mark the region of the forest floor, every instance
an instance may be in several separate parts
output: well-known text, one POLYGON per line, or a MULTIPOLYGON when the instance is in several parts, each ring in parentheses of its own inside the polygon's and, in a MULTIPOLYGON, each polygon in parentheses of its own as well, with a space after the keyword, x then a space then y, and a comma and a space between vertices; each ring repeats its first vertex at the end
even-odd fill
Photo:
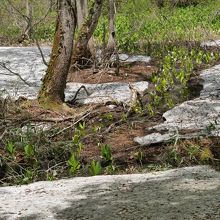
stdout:
MULTIPOLYGON (((7 166, 11 168, 5 173, 3 168, 0 174, 0 181, 3 185, 27 183, 35 181, 53 179, 58 179, 70 176, 70 169, 71 169, 70 160, 72 154, 77 155, 77 160, 73 162, 79 163, 79 167, 71 173, 74 176, 82 176, 95 175, 96 171, 91 171, 93 161, 100 162, 101 170, 97 171, 100 174, 120 174, 162 170, 179 167, 204 164, 211 164, 215 166, 215 161, 211 160, 201 161, 197 148, 200 146, 203 148, 209 147, 216 159, 220 158, 219 143, 217 139, 207 138, 181 141, 180 139, 177 143, 170 143, 151 145, 147 147, 142 147, 138 144, 134 142, 134 137, 143 136, 147 134, 147 128, 163 122, 163 113, 169 109, 166 105, 160 105, 155 110, 154 115, 150 115, 147 106, 149 99, 149 92, 154 91, 154 87, 151 83, 151 77, 158 69, 158 62, 154 60, 147 63, 138 62, 131 64, 123 64, 118 75, 115 74, 116 68, 106 68, 95 73, 93 69, 78 70, 70 73, 68 77, 68 82, 73 82, 97 84, 112 82, 125 82, 127 83, 145 81, 149 82, 149 87, 146 93, 140 98, 144 108, 131 109, 127 106, 120 103, 93 104, 85 105, 79 104, 69 105, 71 108, 71 112, 59 112, 42 109, 35 100, 29 100, 21 98, 16 101, 7 100, 6 102, 2 102, 2 114, 4 121, 7 125, 7 129, 1 126, 0 158, 6 159, 7 166)), ((196 90, 199 82, 198 78, 194 75, 193 86, 192 90, 196 90)), ((179 97, 176 104, 183 102, 179 97)), ((197 76, 199 76, 199 71, 204 68, 197 69, 197 76)))

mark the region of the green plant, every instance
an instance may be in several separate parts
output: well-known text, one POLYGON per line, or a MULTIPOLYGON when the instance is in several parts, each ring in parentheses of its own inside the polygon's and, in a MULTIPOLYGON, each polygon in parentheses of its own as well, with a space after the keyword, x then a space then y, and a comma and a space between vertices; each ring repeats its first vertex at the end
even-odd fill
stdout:
POLYGON ((197 160, 197 158, 199 154, 200 150, 200 146, 195 144, 191 144, 185 147, 185 148, 189 157, 190 160, 197 160))
POLYGON ((24 147, 24 151, 25 157, 29 158, 33 158, 35 154, 35 150, 33 146, 30 144, 26 144, 24 147))
POLYGON ((128 118, 128 113, 123 113, 121 117, 121 118, 123 122, 127 122, 128 118))
POLYGON ((26 172, 23 174, 22 182, 23 184, 27 184, 33 182, 34 177, 36 176, 35 171, 35 170, 31 168, 24 171, 26 172))
POLYGON ((90 175, 100 175, 102 171, 102 169, 101 165, 99 161, 92 160, 89 167, 89 171, 90 175))
POLYGON ((107 121, 112 121, 113 119, 113 117, 112 113, 107 113, 103 115, 102 118, 107 121))
POLYGON ((9 142, 8 142, 6 146, 6 150, 10 153, 9 154, 13 156, 16 150, 16 148, 14 144, 15 143, 9 142))
POLYGON ((143 113, 143 109, 141 105, 139 104, 141 103, 136 103, 136 105, 132 106, 132 110, 137 114, 142 114, 143 113))
POLYGON ((105 169, 105 173, 108 174, 112 175, 113 174, 116 172, 116 166, 115 166, 112 164, 108 165, 105 169))
POLYGON ((81 165, 80 161, 78 160, 76 155, 74 154, 76 153, 72 153, 68 161, 67 160, 70 171, 71 174, 76 174, 79 169, 80 169, 81 165))
POLYGON ((144 153, 141 151, 139 151, 135 153, 134 156, 137 161, 142 165, 142 162, 144 157, 144 153))
POLYGON ((101 146, 101 155, 105 160, 107 162, 111 162, 112 160, 112 154, 110 146, 106 144, 105 144, 101 146))
POLYGON ((94 125, 93 128, 92 128, 94 133, 96 133, 100 131, 102 129, 103 125, 101 124, 97 124, 99 125, 94 125))
POLYGON ((203 148, 200 152, 200 153, 199 157, 202 162, 206 162, 206 163, 210 161, 213 161, 214 156, 212 152, 209 147, 207 147, 203 148))
POLYGON ((191 77, 194 73, 194 70, 200 68, 201 65, 207 64, 214 63, 219 56, 216 52, 211 53, 198 47, 199 48, 189 48, 185 46, 173 46, 169 47, 165 47, 161 54, 157 55, 161 61, 160 62, 160 66, 157 72, 152 75, 152 81, 155 85, 155 91, 149 93, 150 101, 148 106, 148 110, 151 115, 154 113, 154 107, 163 104, 169 108, 173 107, 175 103, 179 102, 186 99, 188 95, 188 83, 191 77))
POLYGON ((80 155, 81 152, 83 148, 83 142, 81 140, 84 135, 85 137, 85 131, 86 125, 84 121, 83 123, 79 123, 78 127, 75 128, 75 130, 73 138, 72 138, 74 146, 76 147, 78 155, 80 155))

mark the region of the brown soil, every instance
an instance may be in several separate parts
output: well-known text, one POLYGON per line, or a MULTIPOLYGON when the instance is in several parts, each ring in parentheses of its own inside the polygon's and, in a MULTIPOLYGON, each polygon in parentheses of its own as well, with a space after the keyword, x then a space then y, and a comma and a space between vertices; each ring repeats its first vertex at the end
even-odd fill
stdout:
POLYGON ((153 72, 154 72, 158 69, 153 65, 149 64, 150 65, 142 64, 137 64, 132 66, 126 65, 125 65, 121 67, 118 75, 115 74, 116 69, 115 68, 111 68, 98 71, 97 73, 93 73, 93 69, 77 70, 75 71, 70 73, 68 77, 68 82, 90 83, 98 83, 119 82, 130 82, 145 81, 149 81, 150 78, 153 72))

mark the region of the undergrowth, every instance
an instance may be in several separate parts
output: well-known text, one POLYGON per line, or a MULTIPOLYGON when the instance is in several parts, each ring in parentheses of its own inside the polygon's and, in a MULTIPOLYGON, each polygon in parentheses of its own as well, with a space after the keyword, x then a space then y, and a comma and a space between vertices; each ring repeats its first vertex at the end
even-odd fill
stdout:
MULTIPOLYGON (((61 127, 57 126, 47 127, 42 128, 36 125, 31 123, 32 118, 28 117, 30 122, 23 124, 18 122, 18 126, 7 131, 1 141, 0 146, 0 185, 28 184, 29 183, 42 180, 53 180, 66 177, 95 175, 106 174, 132 173, 137 172, 168 169, 178 167, 202 164, 210 164, 219 168, 220 161, 219 140, 214 140, 206 138, 184 141, 178 140, 168 145, 145 148, 139 147, 127 152, 124 159, 116 156, 111 145, 104 142, 99 137, 104 135, 107 126, 111 126, 115 121, 115 116, 106 117, 106 113, 99 114, 95 116, 94 121, 105 124, 99 129, 94 131, 94 125, 97 123, 90 123, 89 120, 80 121, 74 127, 68 131, 61 133, 65 127, 69 127, 65 124, 61 124, 61 127), (92 143, 97 151, 96 156, 89 156, 83 152, 89 148, 88 143, 92 143), (61 134, 56 137, 55 134, 61 134)), ((129 119, 121 122, 125 123, 127 127, 134 128, 131 115, 129 119)), ((134 112, 134 121, 138 118, 134 112)), ((12 111, 12 105, 9 109, 12 111)))

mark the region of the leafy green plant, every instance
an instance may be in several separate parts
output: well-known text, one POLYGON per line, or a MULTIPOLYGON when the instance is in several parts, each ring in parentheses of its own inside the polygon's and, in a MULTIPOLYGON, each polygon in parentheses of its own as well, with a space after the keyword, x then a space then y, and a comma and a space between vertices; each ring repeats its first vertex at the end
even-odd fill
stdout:
POLYGON ((110 146, 106 144, 105 144, 101 146, 101 156, 106 160, 104 161, 108 162, 112 161, 112 154, 110 146))
POLYGON ((81 168, 81 164, 76 155, 74 154, 76 153, 72 153, 68 161, 67 160, 70 171, 71 174, 76 174, 79 169, 81 168))
POLYGON ((75 129, 74 135, 72 139, 73 141, 74 146, 78 149, 76 150, 78 154, 78 156, 81 152, 83 148, 83 142, 81 140, 84 135, 85 137, 85 132, 86 126, 85 122, 81 122, 83 123, 79 123, 78 127, 76 128, 75 129))
POLYGON ((135 104, 137 105, 132 106, 132 110, 137 114, 142 114, 143 113, 143 109, 141 105, 138 103, 135 104))
POLYGON ((33 146, 30 144, 26 144, 24 147, 24 151, 25 157, 29 158, 33 158, 35 154, 35 150, 33 146))
POLYGON ((99 161, 92 160, 90 166, 89 167, 89 171, 90 175, 100 175, 102 171, 102 167, 99 161))
POLYGON ((112 113, 107 113, 103 115, 102 118, 107 121, 112 121, 113 119, 113 117, 112 113))
POLYGON ((15 143, 9 142, 8 142, 6 146, 6 150, 10 153, 9 154, 13 156, 16 150, 16 148, 14 144, 15 143))
POLYGON ((195 144, 191 144, 191 145, 185 147, 186 150, 190 160, 196 160, 197 156, 198 157, 200 150, 200 146, 195 144))
POLYGON ((27 184, 33 182, 33 180, 36 174, 35 175, 35 170, 33 169, 28 169, 26 170, 25 171, 25 172, 23 176, 22 181, 23 184, 27 184))
POLYGON ((121 118, 123 122, 127 122, 128 118, 128 113, 123 113, 121 117, 121 118))
POLYGON ((94 133, 96 133, 100 131, 102 129, 103 125, 101 124, 97 124, 99 125, 94 125, 93 128, 92 128, 94 133))
POLYGON ((163 103, 169 108, 173 107, 175 103, 181 100, 185 100, 188 94, 187 88, 190 77, 194 74, 194 70, 198 68, 202 65, 207 64, 214 63, 219 56, 218 52, 213 52, 211 53, 200 48, 189 48, 185 46, 174 46, 165 48, 161 53, 157 55, 161 61, 160 63, 160 67, 157 72, 152 75, 152 81, 155 85, 155 91, 149 93, 150 99, 148 110, 151 115, 154 113, 154 107, 162 104, 163 103))

